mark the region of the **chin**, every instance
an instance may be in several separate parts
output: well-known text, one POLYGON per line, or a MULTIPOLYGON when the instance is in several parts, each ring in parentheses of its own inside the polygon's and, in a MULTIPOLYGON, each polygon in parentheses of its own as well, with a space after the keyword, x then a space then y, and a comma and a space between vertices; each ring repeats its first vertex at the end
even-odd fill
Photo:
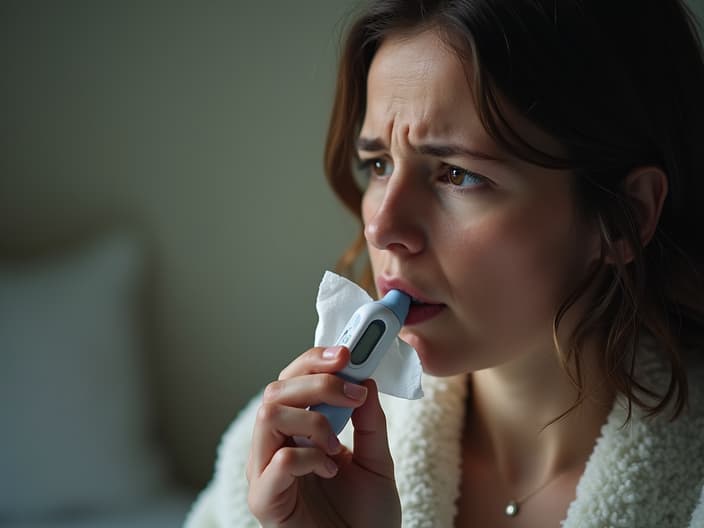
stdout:
POLYGON ((421 359, 424 374, 440 378, 450 377, 467 374, 468 371, 459 368, 455 368, 451 365, 445 364, 439 364, 430 362, 426 363, 421 359))
POLYGON ((437 345, 433 346, 430 341, 413 332, 403 329, 399 335, 400 338, 414 348, 418 355, 424 373, 436 377, 447 377, 465 373, 467 370, 460 368, 456 361, 454 361, 450 354, 443 353, 443 349, 437 345))

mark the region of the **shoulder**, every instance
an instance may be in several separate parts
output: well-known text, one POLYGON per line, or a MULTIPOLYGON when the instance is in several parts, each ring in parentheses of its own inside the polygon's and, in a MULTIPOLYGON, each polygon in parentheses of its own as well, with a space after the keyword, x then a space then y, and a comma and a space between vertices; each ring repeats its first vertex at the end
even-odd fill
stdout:
POLYGON ((688 372, 689 394, 691 406, 690 407, 695 413, 704 414, 704 348, 703 350, 689 351, 685 356, 685 360, 687 364, 688 372))
MULTIPOLYGON (((623 398, 618 399, 602 431, 577 489, 577 498, 568 511, 568 521, 575 520, 576 524, 565 523, 565 527, 578 526, 600 526, 609 519, 625 526, 654 527, 664 526, 689 527, 694 512, 704 508, 701 504, 704 479, 704 379, 704 366, 698 359, 689 370, 689 407, 674 420, 668 411, 650 418, 634 406, 631 420, 627 421, 627 405, 623 398)), ((653 351, 645 351, 639 366, 639 381, 661 393, 669 384, 669 372, 653 351)))
MULTIPOLYGON (((660 415, 652 418, 637 416, 632 430, 636 431, 633 437, 626 437, 625 430, 622 436, 629 451, 639 454, 633 459, 642 464, 644 476, 642 496, 648 501, 653 517, 659 516, 662 526, 704 526, 695 522, 697 516, 704 518, 704 506, 702 502, 704 478, 704 350, 688 351, 683 354, 688 374, 688 404, 682 414, 675 418, 666 411, 660 415)), ((660 393, 664 391, 669 380, 669 371, 663 368, 658 378, 660 393)))

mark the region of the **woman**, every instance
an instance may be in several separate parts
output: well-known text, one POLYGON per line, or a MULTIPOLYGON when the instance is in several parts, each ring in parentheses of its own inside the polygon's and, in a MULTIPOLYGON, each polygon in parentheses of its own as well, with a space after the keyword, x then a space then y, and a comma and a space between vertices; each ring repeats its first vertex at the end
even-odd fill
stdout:
MULTIPOLYGON (((233 425, 224 438, 214 479, 192 511, 188 526, 494 526, 659 526, 704 526, 704 416, 701 361, 704 314, 702 243, 703 212, 698 202, 704 194, 704 158, 700 153, 704 128, 704 71, 701 48, 688 13, 679 0, 512 0, 450 1, 397 0, 373 2, 350 29, 343 52, 326 152, 326 168, 330 183, 345 204, 360 217, 371 267, 366 284, 380 295, 395 287, 417 298, 400 336, 417 350, 424 370, 426 397, 418 402, 380 400, 373 381, 353 386, 332 375, 350 359, 347 348, 313 348, 295 359, 233 425), (320 402, 353 408, 354 434, 338 442, 323 417, 305 408, 320 402), (295 447, 290 440, 293 435, 310 436, 314 447, 295 447)), ((354 249, 344 261, 352 267, 354 249)))

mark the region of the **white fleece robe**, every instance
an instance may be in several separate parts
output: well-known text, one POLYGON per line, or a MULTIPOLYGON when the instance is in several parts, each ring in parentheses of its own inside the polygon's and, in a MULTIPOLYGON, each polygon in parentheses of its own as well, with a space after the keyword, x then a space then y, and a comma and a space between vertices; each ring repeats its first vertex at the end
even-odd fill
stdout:
MULTIPOLYGON (((626 412, 621 400, 617 401, 601 431, 576 490, 576 498, 569 507, 562 528, 704 528, 704 376, 701 369, 691 372, 689 411, 672 423, 665 416, 647 420, 636 409, 629 424, 623 428, 626 412)), ((454 526, 461 473, 460 443, 463 425, 467 385, 467 377, 437 378, 425 375, 423 379, 425 397, 413 402, 380 395, 387 418, 389 439, 402 506, 403 528, 450 528, 454 526)), ((198 498, 186 520, 185 528, 235 528, 260 527, 247 508, 247 483, 245 472, 254 421, 261 399, 260 394, 243 410, 224 435, 218 451, 214 478, 198 498)), ((649 353, 649 360, 641 362, 641 379, 651 386, 660 387, 668 380, 649 353)), ((352 428, 348 425, 340 437, 345 445, 352 446, 352 428)))

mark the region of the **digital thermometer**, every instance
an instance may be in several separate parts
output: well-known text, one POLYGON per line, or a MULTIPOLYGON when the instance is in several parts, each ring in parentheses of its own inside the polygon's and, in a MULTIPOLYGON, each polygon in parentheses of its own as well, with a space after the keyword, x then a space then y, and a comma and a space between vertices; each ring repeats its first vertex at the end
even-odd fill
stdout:
MULTIPOLYGON (((367 303, 356 310, 345 326, 335 344, 346 346, 350 351, 350 360, 346 367, 335 374, 346 380, 357 383, 369 378, 376 369, 387 350, 397 336, 407 316, 411 301, 409 296, 399 290, 391 290, 380 300, 367 303)), ((326 404, 318 404, 309 409, 325 415, 336 435, 340 433, 351 416, 353 408, 337 407, 326 404)))

